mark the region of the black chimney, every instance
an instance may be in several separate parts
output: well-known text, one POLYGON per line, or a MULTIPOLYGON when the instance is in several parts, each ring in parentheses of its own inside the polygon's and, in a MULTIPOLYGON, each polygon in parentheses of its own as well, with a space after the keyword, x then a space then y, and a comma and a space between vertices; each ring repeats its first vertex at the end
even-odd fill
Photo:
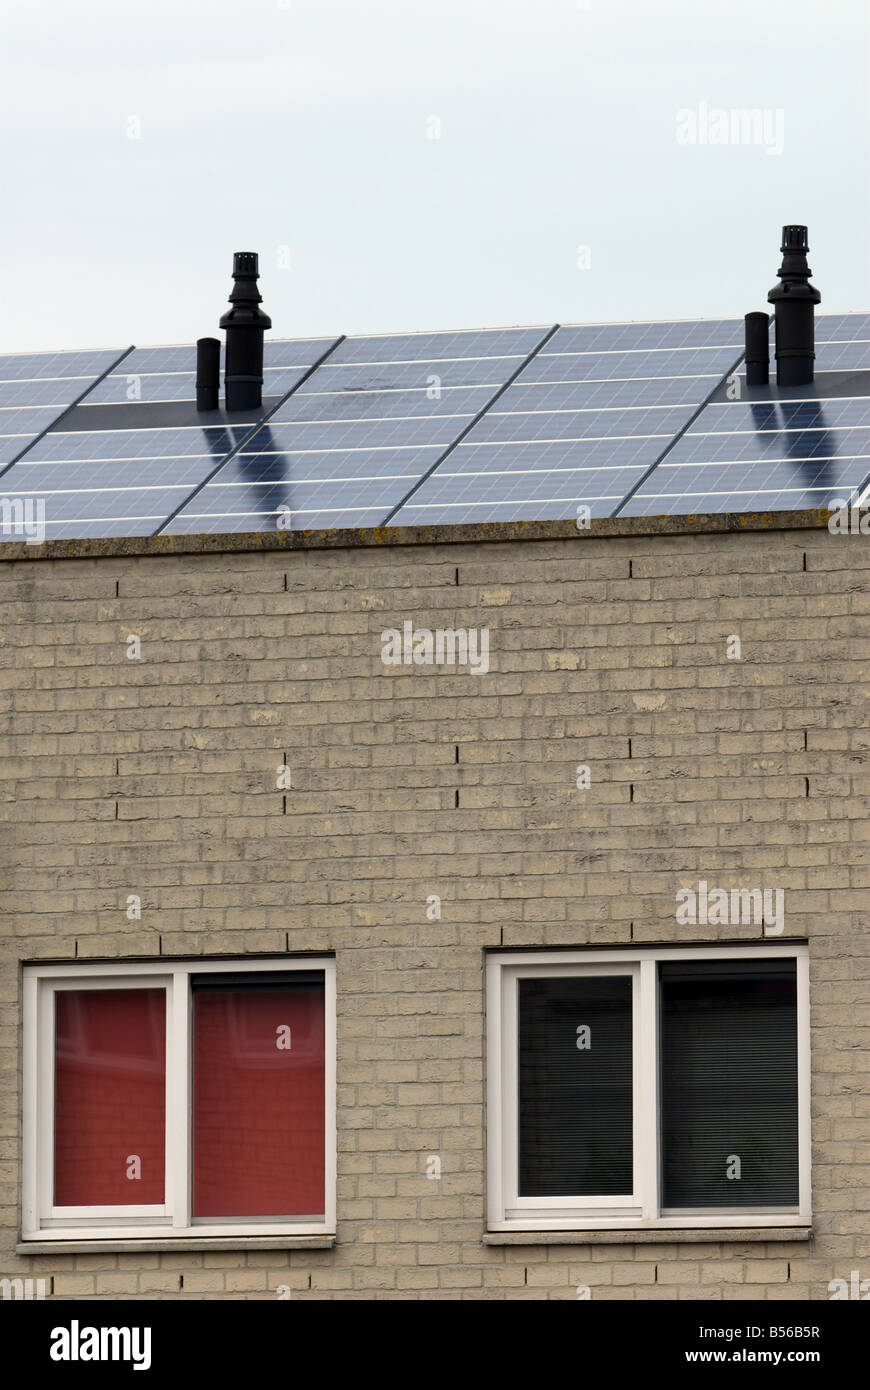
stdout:
POLYGON ((232 307, 221 317, 220 326, 226 329, 225 386, 227 411, 258 409, 262 404, 263 360, 263 342, 265 329, 271 328, 271 319, 258 307, 262 298, 257 288, 258 270, 258 254, 250 252, 236 252, 234 256, 233 271, 234 285, 229 300, 232 307))
POLYGON ((746 383, 750 386, 767 385, 769 380, 769 316, 762 312, 750 312, 745 315, 745 347, 746 383))
POLYGON ((197 411, 212 411, 218 408, 219 401, 220 345, 219 339, 205 337, 197 340, 196 403, 197 411))
POLYGON ((778 273, 781 282, 769 292, 767 301, 775 305, 775 350, 777 366, 777 385, 782 386, 798 386, 812 383, 814 375, 814 306, 822 301, 820 292, 808 283, 812 273, 807 263, 808 242, 807 227, 800 225, 784 226, 782 245, 783 261, 778 273))

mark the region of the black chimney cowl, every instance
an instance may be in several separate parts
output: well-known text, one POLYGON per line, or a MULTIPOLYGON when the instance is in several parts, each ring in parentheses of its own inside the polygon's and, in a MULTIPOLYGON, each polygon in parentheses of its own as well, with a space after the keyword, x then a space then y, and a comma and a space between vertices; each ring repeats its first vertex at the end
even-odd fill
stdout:
POLYGON ((807 226, 789 225, 783 228, 782 246, 783 260, 778 273, 781 282, 770 290, 767 300, 775 306, 775 348, 778 386, 798 386, 812 383, 814 376, 814 306, 822 301, 820 292, 808 282, 812 272, 807 264, 808 241, 807 226))
POLYGON ((258 409, 262 404, 264 330, 271 328, 271 319, 259 308, 262 298, 257 288, 258 270, 258 254, 253 252, 235 252, 233 271, 234 286, 228 300, 232 307, 220 318, 220 327, 226 330, 225 389, 227 411, 258 409))

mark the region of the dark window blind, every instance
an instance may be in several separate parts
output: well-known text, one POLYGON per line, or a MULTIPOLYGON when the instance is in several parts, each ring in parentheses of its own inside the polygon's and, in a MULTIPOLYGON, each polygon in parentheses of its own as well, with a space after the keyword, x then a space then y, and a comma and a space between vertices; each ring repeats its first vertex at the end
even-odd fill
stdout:
POLYGON ((794 1206, 798 1201, 796 963, 772 959, 760 961, 662 963, 660 967, 662 1151, 662 1204, 663 1208, 775 1206, 794 1206))
POLYGON ((556 1196, 629 1195, 632 1191, 632 983, 629 976, 519 979, 519 1196, 556 1196))

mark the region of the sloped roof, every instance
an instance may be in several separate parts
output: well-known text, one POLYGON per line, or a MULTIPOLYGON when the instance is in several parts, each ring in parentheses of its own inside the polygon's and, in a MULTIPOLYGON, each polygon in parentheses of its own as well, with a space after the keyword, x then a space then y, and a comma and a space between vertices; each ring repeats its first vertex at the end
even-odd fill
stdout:
MULTIPOLYGON (((742 375, 743 319, 622 323, 266 341, 263 410, 254 413, 196 412, 194 345, 1 356, 0 361, 0 500, 44 499, 46 540, 574 519, 583 507, 592 518, 810 509, 859 500, 870 490, 870 314, 816 315, 816 380, 807 388, 747 387, 742 375)), ((21 539, 3 526, 0 541, 21 539)))

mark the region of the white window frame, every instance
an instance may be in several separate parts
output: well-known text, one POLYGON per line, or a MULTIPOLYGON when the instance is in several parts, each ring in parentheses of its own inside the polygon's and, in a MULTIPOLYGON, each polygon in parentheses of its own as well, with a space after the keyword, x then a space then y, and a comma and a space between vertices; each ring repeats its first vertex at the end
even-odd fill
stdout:
POLYGON ((490 1232, 602 1229, 684 1229, 804 1226, 811 1223, 811 1178, 809 960, 807 943, 766 943, 753 946, 655 947, 628 949, 492 953, 487 960, 487 1225, 490 1232), (723 961, 756 958, 789 958, 796 962, 797 1023, 799 1204, 795 1207, 662 1209, 659 1198, 661 1180, 659 1068, 659 962, 676 960, 723 961), (633 1191, 618 1197, 519 1197, 518 1185, 518 982, 520 978, 628 974, 632 978, 633 1132, 633 1191))
POLYGON ((22 1240, 49 1241, 312 1235, 335 1234, 336 1166, 336 1002, 334 958, 296 956, 240 959, 26 965, 23 974, 23 1147, 22 1240), (207 1222, 191 1216, 192 1153, 192 1038, 191 975, 323 971, 325 1024, 325 1210, 322 1219, 277 1223, 248 1216, 207 1222), (126 989, 162 988, 166 990, 166 1078, 165 1199, 162 1205, 58 1207, 53 1205, 54 1133, 55 997, 57 990, 126 989))

